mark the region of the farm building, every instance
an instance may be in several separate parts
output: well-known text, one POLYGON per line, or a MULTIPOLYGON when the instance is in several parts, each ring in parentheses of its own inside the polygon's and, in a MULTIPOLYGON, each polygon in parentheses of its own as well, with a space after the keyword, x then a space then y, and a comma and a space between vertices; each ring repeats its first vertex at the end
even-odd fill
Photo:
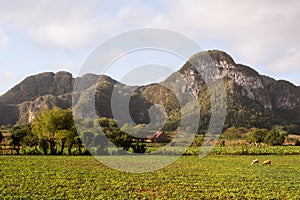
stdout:
POLYGON ((166 135, 164 131, 157 131, 153 136, 149 138, 151 141, 152 142, 168 142, 169 139, 168 138, 167 133, 166 135))

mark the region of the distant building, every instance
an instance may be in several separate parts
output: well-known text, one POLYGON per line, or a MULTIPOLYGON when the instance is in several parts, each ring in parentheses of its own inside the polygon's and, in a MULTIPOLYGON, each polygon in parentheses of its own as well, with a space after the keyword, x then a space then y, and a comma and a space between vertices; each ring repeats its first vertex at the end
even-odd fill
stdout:
POLYGON ((169 138, 168 137, 164 132, 165 131, 157 131, 153 136, 149 138, 151 141, 152 142, 161 142, 161 143, 165 142, 169 142, 169 138))

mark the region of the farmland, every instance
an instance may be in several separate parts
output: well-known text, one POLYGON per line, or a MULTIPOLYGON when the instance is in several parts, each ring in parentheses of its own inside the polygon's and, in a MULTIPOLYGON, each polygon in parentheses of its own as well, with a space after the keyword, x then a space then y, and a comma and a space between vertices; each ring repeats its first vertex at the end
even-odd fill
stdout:
MULTIPOLYGON (((300 159, 299 155, 280 156, 278 155, 259 155, 255 156, 251 155, 244 156, 222 155, 212 155, 204 158, 200 158, 196 156, 182 156, 177 161, 165 168, 149 173, 135 174, 117 171, 102 164, 93 157, 89 156, 0 156, 0 199, 151 199, 155 198, 160 199, 269 199, 299 199, 300 193, 300 159), (268 159, 272 160, 272 166, 250 165, 251 161, 257 157, 261 161, 268 159)), ((153 155, 153 160, 157 157, 153 155)))

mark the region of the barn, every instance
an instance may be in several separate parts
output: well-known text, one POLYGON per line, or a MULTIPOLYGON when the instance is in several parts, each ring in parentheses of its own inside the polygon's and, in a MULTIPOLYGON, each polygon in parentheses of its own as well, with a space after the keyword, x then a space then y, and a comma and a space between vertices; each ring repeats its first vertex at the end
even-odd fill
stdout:
POLYGON ((154 135, 149 138, 151 141, 152 142, 162 142, 160 143, 168 142, 169 140, 167 134, 166 135, 164 131, 157 131, 154 135))

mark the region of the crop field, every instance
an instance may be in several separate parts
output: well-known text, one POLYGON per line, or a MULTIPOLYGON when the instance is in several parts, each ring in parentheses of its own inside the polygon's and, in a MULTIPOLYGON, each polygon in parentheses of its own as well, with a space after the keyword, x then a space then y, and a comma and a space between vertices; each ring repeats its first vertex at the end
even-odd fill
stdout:
POLYGON ((153 172, 137 174, 122 172, 112 169, 102 164, 94 158, 90 156, 0 156, 0 199, 300 199, 300 155, 281 156, 277 155, 253 156, 214 155, 203 158, 195 156, 182 156, 175 162, 167 167, 153 172), (272 161, 272 166, 250 165, 251 161, 257 158, 261 161, 268 159, 272 161))

